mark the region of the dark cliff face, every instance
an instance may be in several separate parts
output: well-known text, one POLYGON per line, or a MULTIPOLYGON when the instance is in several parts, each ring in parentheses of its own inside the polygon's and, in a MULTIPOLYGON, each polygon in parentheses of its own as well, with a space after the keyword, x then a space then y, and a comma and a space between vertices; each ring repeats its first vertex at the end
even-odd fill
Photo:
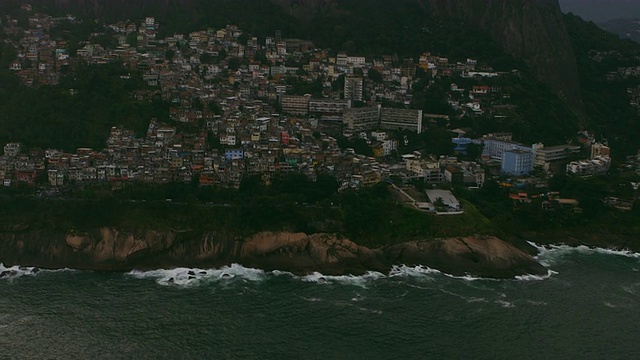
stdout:
POLYGON ((487 31, 495 41, 502 45, 505 51, 516 58, 523 59, 531 68, 538 79, 548 85, 554 90, 576 110, 581 113, 583 106, 581 100, 579 80, 575 57, 569 36, 562 19, 562 14, 557 0, 458 0, 454 1, 442 0, 429 0, 429 5, 435 16, 442 17, 460 18, 487 31))
MULTIPOLYGON (((385 11, 377 7, 397 6, 401 3, 413 3, 418 5, 418 9, 423 12, 425 17, 432 17, 444 20, 450 19, 464 22, 489 33, 493 40, 502 46, 505 52, 515 58, 524 60, 531 69, 536 78, 550 87, 577 112, 582 115, 583 110, 577 66, 570 39, 564 24, 558 0, 400 0, 387 6, 384 2, 372 2, 372 7, 366 11, 385 11)), ((309 19, 315 16, 339 16, 344 15, 345 4, 354 2, 347 0, 316 0, 312 1, 290 0, 272 0, 291 15, 304 19, 309 19)), ((366 16, 366 12, 357 12, 351 11, 348 16, 366 16)), ((398 19, 398 24, 402 24, 403 20, 398 19)))

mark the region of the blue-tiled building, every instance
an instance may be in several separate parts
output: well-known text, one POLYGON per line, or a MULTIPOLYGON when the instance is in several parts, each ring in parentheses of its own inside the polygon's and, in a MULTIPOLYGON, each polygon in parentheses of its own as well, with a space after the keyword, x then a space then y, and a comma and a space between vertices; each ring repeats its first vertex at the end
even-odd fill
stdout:
POLYGON ((502 157, 501 172, 507 174, 517 176, 525 176, 529 174, 533 169, 534 161, 534 156, 533 152, 525 150, 513 149, 515 150, 507 150, 502 153, 502 157))

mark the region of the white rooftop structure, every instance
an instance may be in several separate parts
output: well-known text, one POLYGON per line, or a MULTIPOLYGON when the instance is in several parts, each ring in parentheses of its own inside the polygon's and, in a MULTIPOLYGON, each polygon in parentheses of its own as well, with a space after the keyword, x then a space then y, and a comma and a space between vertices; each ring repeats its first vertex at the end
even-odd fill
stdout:
POLYGON ((448 190, 441 190, 436 189, 432 190, 426 190, 426 193, 429 198, 430 202, 435 204, 439 198, 443 203, 451 209, 460 210, 460 205, 458 201, 452 193, 448 190))

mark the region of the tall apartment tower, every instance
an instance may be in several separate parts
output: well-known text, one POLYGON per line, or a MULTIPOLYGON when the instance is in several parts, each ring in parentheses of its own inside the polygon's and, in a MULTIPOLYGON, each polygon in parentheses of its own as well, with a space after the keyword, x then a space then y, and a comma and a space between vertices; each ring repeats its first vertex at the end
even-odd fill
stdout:
POLYGON ((363 77, 353 76, 350 75, 345 78, 344 89, 344 99, 355 101, 363 101, 363 77))

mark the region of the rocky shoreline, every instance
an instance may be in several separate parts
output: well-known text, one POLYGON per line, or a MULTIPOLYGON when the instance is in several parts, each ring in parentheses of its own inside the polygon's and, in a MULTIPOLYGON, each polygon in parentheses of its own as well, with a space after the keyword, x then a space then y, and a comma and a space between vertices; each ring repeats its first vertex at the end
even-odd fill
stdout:
POLYGON ((0 232, 0 262, 6 266, 17 265, 54 269, 65 268, 106 271, 148 270, 162 268, 188 267, 215 268, 236 263, 246 267, 258 268, 266 271, 279 270, 301 275, 317 272, 328 275, 364 274, 368 271, 389 272, 394 265, 425 266, 458 276, 468 275, 493 278, 511 278, 521 275, 545 275, 548 271, 528 253, 501 239, 490 236, 473 236, 408 242, 374 249, 359 245, 347 239, 331 234, 311 234, 284 232, 262 232, 246 238, 240 238, 218 233, 198 233, 144 230, 136 231, 122 231, 118 229, 103 227, 89 232, 77 233, 45 233, 41 231, 20 230, 0 232))

